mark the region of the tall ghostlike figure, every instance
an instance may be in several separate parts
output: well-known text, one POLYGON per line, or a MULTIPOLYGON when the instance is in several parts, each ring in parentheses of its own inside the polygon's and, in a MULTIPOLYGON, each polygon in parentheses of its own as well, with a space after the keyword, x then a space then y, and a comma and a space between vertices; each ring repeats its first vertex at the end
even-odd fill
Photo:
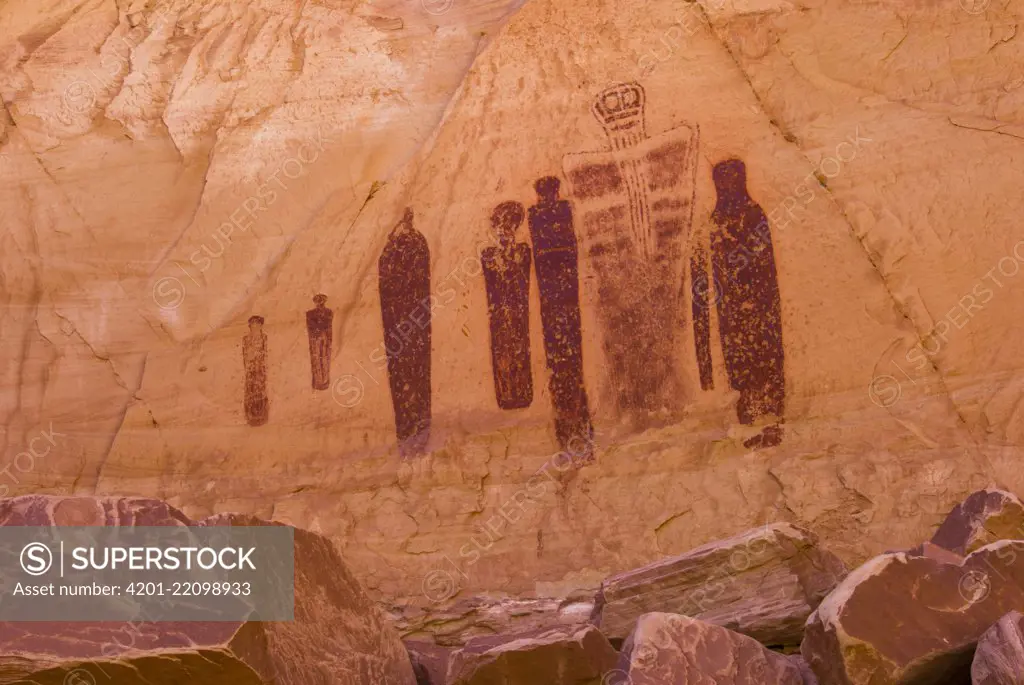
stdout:
POLYGON ((534 260, 540 298, 542 324, 549 377, 549 387, 555 412, 556 435, 563 449, 585 459, 591 458, 593 433, 583 375, 581 318, 579 301, 578 252, 570 202, 559 198, 560 180, 550 176, 539 179, 534 185, 540 201, 529 209, 529 226, 534 252, 534 260))
POLYGON ((769 447, 781 443, 785 393, 784 360, 780 295, 770 229, 765 212, 747 193, 745 164, 739 159, 729 159, 714 166, 713 177, 717 193, 717 203, 712 215, 711 242, 711 264, 718 292, 717 312, 723 355, 730 387, 740 393, 737 414, 741 424, 753 424, 759 417, 773 417, 775 422, 743 444, 751 448, 769 447))
POLYGON ((699 131, 697 125, 682 124, 649 137, 646 122, 646 91, 638 82, 612 85, 598 93, 591 110, 608 137, 605 150, 567 154, 563 159, 572 198, 578 210, 580 235, 597 287, 597 311, 608 383, 618 416, 637 430, 667 422, 681 416, 687 396, 677 337, 685 318, 684 255, 692 224, 699 131))
POLYGON ((244 406, 247 422, 251 426, 260 426, 267 423, 269 414, 269 402, 267 392, 267 337, 262 328, 265 319, 260 316, 253 316, 248 319, 249 331, 243 341, 243 363, 245 371, 244 406))
POLYGON ((485 249, 481 256, 487 294, 493 376, 497 403, 501 409, 517 409, 531 406, 533 395, 529 335, 529 300, 531 253, 529 245, 515 242, 515 233, 524 220, 524 207, 519 202, 505 202, 495 207, 491 219, 492 226, 498 237, 499 245, 485 249))
POLYGON ((403 457, 418 456, 426 450, 431 417, 431 322, 429 309, 424 307, 430 296, 430 274, 429 249, 426 240, 413 226, 413 211, 407 207, 401 220, 392 231, 378 263, 380 296, 389 381, 400 451, 403 457))
POLYGON ((330 383, 330 369, 332 346, 332 331, 333 311, 325 306, 327 295, 319 294, 313 298, 316 307, 306 312, 307 331, 308 335, 313 390, 327 390, 330 383))

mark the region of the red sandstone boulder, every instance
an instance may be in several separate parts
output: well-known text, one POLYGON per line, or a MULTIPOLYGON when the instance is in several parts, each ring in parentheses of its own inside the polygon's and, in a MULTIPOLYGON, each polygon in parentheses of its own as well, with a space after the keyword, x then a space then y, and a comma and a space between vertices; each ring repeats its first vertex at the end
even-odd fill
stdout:
POLYGON ((992 488, 988 488, 973 493, 951 511, 933 536, 930 542, 959 554, 967 554, 991 542, 1006 539, 1024 539, 1024 503, 1012 493, 992 488))
POLYGON ((640 617, 633 632, 624 645, 616 671, 605 679, 605 685, 657 685, 699 683, 713 683, 717 685, 804 685, 804 679, 797 664, 785 656, 766 649, 753 639, 718 626, 683 616, 664 613, 649 613, 640 617))
MULTIPOLYGON (((329 540, 308 531, 294 529, 294 622, 149 622, 127 623, 0 622, 0 684, 30 682, 36 685, 147 685, 181 683, 192 685, 412 685, 415 681, 409 659, 397 635, 358 584, 329 540)), ((175 508, 156 500, 130 498, 25 496, 0 501, 0 524, 23 526, 69 525, 88 526, 278 525, 249 516, 223 514, 195 523, 175 508)))
POLYGON ((655 611, 677 613, 729 628, 769 645, 799 645, 805 620, 823 598, 848 572, 840 559, 817 546, 817 539, 810 533, 785 522, 751 530, 731 538, 704 545, 681 556, 670 558, 610 577, 603 582, 597 596, 592 621, 611 639, 626 638, 641 615, 655 611))
POLYGON ((903 553, 886 553, 857 568, 821 603, 808 621, 801 652, 821 682, 831 685, 934 685, 968 682, 975 645, 988 628, 1011 609, 1024 606, 1024 541, 1000 541, 979 549, 958 563, 903 553))
POLYGON ((978 642, 971 669, 972 685, 1019 685, 1024 682, 1024 615, 1014 610, 1003 617, 981 636, 978 642))
POLYGON ((563 627, 509 635, 475 638, 451 656, 447 680, 450 685, 602 685, 602 678, 614 669, 618 655, 603 634, 591 625, 563 627))
POLYGON ((804 658, 799 654, 788 655, 788 657, 792 663, 797 666, 802 678, 803 685, 819 685, 819 683, 816 676, 804 658))
POLYGON ((406 640, 404 643, 408 652, 416 678, 417 685, 445 685, 449 660, 452 648, 438 645, 433 643, 424 641, 406 640))

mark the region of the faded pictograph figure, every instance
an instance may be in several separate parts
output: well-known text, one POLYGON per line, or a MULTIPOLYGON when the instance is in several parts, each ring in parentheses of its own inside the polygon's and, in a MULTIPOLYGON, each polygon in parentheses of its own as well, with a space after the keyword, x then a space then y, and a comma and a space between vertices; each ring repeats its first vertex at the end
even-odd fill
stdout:
POLYGON ((529 305, 531 250, 529 244, 516 242, 515 235, 526 215, 523 206, 517 202, 504 202, 495 208, 490 219, 499 244, 482 251, 481 258, 487 296, 492 366, 496 400, 499 407, 507 410, 524 408, 531 405, 533 397, 532 373, 530 364, 529 305))
POLYGON ((579 210, 581 240, 597 282, 598 313, 602 328, 602 343, 617 413, 636 429, 677 418, 685 405, 686 395, 680 365, 684 358, 676 339, 686 317, 680 297, 684 280, 684 256, 692 222, 698 142, 698 127, 683 125, 648 138, 645 120, 645 91, 637 82, 612 86, 599 93, 591 110, 606 132, 609 150, 566 155, 563 161, 573 199, 579 210))
POLYGON ((269 403, 267 391, 267 336, 263 331, 264 318, 260 316, 253 316, 248 319, 249 333, 243 338, 243 363, 245 374, 244 398, 243 402, 247 423, 251 426, 260 426, 267 423, 269 414, 269 403))
POLYGON ((770 227, 764 211, 747 193, 745 164, 739 159, 730 159, 714 165, 713 176, 718 201, 711 217, 710 251, 714 286, 719 291, 714 294, 723 358, 730 387, 740 393, 736 410, 740 424, 752 425, 760 421, 770 422, 758 435, 745 441, 744 446, 756 449, 781 443, 786 389, 785 384, 781 302, 770 227))
POLYGON ((391 232, 378 262, 380 298, 388 374, 400 452, 405 458, 424 454, 428 442, 431 419, 431 322, 429 310, 425 313, 421 303, 428 301, 430 293, 430 271, 429 250, 426 240, 413 226, 413 211, 407 208, 401 220, 391 232))
POLYGON ((326 307, 327 295, 319 294, 313 297, 315 307, 306 312, 307 333, 308 333, 312 383, 312 388, 316 390, 325 390, 329 388, 330 382, 330 370, 332 346, 332 330, 333 314, 332 310, 326 307))
POLYGON ((540 299, 541 317, 550 391, 555 415, 555 432, 560 445, 577 459, 585 461, 593 457, 593 432, 583 374, 582 335, 579 297, 578 252, 571 203, 559 197, 560 183, 558 178, 550 176, 539 179, 534 186, 540 200, 529 208, 529 224, 540 299))

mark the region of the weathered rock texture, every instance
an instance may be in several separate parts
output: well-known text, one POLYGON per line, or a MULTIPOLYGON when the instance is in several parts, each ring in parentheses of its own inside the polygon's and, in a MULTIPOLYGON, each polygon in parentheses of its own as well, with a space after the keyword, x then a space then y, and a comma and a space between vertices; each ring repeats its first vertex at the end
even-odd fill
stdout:
POLYGON ((972 657, 979 638, 1000 618, 1024 602, 1024 541, 1000 541, 978 549, 959 564, 901 553, 882 554, 856 569, 823 601, 808 621, 801 652, 821 681, 830 685, 919 685, 966 682, 970 676, 972 657))
POLYGON ((486 638, 476 638, 451 656, 447 682, 453 685, 488 685, 498 683, 505 685, 534 685, 538 683, 553 685, 601 685, 603 676, 614 668, 618 655, 601 632, 591 626, 580 626, 569 630, 559 628, 486 638))
POLYGON ((1005 539, 1024 539, 1024 504, 1015 494, 990 488, 973 493, 951 511, 931 539, 934 544, 962 555, 966 554, 994 541, 1005 539))
POLYGON ((718 685, 804 685, 804 680, 798 666, 786 656, 767 650, 755 640, 721 627, 683 616, 665 613, 649 613, 640 617, 633 632, 623 648, 616 673, 604 681, 609 685, 661 685, 669 683, 714 683, 718 685))
MULTIPOLYGON (((445 569, 459 598, 490 590, 550 598, 769 521, 784 519, 817 532, 849 564, 926 539, 955 501, 988 484, 1024 492, 1021 355, 1021 135, 1019 3, 720 0, 595 3, 584 0, 251 0, 6 0, 0 7, 0 342, 6 356, 0 368, 0 492, 136 493, 170 501, 195 519, 230 509, 309 528, 332 538, 374 597, 438 605, 423 580, 445 569), (533 401, 522 409, 498 406, 482 251, 495 246, 492 213, 501 202, 524 206, 513 242, 537 251, 528 209, 538 205, 536 180, 561 177, 561 197, 573 210, 578 259, 579 349, 547 348, 543 332, 564 320, 543 311, 534 258, 526 311, 529 360, 533 401), (430 426, 419 457, 403 461, 398 448, 381 309, 379 258, 407 206, 426 245, 430 276, 430 426), (607 87, 632 80, 643 87, 646 124, 620 155, 594 110, 607 87), (552 458, 563 446, 555 420, 584 412, 578 370, 593 431, 594 462, 555 481, 552 458), (760 344, 746 345, 738 310, 745 259, 774 295, 756 308, 760 344), (713 169, 734 158, 745 163, 745 192, 719 195, 713 169), (320 293, 333 313, 329 360, 323 330, 311 343, 308 314, 320 293), (617 162, 652 172, 648 214, 634 173, 627 190, 612 183, 617 162), (243 402, 247 392, 267 401, 266 423, 250 426, 243 402), (642 260, 603 230, 627 223, 620 235, 643 238, 642 260), (592 184, 566 171, 603 160, 592 184), (770 223, 771 264, 757 225, 759 211, 770 223), (313 370, 327 366, 331 389, 313 389, 313 370), (655 315, 629 320, 633 302, 655 315), (648 365, 635 363, 643 350, 658 352, 648 365), (266 345, 248 327, 259 316, 266 345)), ((547 256, 571 254, 568 240, 547 256)))
POLYGON ((1024 615, 1017 611, 1012 611, 1003 617, 984 633, 978 642, 971 668, 972 685, 1015 685, 1024 682, 1024 615))
POLYGON ((788 656, 788 657, 798 669, 803 680, 803 685, 819 685, 817 677, 804 658, 799 654, 793 654, 788 656))
MULTIPOLYGON (((183 682, 199 685, 245 684, 250 685, 413 685, 415 681, 407 653, 397 635, 359 585, 328 539, 296 528, 294 622, 152 622, 0 623, 0 683, 32 682, 41 685, 110 682, 126 685, 183 682)), ((136 498, 104 498, 27 496, 0 500, 0 525, 53 525, 275 525, 248 515, 225 514, 194 522, 179 511, 159 501, 136 498)))
POLYGON ((776 524, 748 531, 736 537, 708 544, 681 556, 668 559, 611 577, 601 584, 592 621, 610 638, 626 638, 640 616, 656 610, 681 614, 726 627, 770 645, 799 645, 805 621, 818 604, 846 576, 846 568, 838 558, 820 547, 812 534, 787 524, 776 524))
POLYGON ((452 649, 448 647, 440 646, 430 642, 407 640, 404 643, 409 654, 416 680, 417 685, 445 685, 446 681, 449 659, 452 649))
POLYGON ((588 622, 594 609, 594 593, 576 592, 563 599, 544 598, 524 599, 505 597, 478 596, 459 600, 442 609, 428 610, 412 605, 391 607, 390 619, 405 638, 414 640, 430 638, 431 642, 443 645, 460 646, 471 638, 499 634, 521 633, 544 628, 580 625, 588 622))

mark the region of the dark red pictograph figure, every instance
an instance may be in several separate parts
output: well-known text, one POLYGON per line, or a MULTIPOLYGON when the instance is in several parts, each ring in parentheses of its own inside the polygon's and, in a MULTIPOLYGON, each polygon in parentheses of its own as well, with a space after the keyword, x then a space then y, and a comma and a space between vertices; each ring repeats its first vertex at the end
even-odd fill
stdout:
POLYGON ((562 447, 576 457, 589 458, 592 454, 593 433, 583 375, 581 318, 579 301, 578 252, 571 204, 559 197, 560 180, 550 176, 539 179, 534 185, 540 201, 529 209, 529 228, 533 246, 535 267, 540 297, 542 326, 549 378, 549 387, 555 412, 556 435, 562 447))
POLYGON ((711 261, 715 283, 721 290, 717 304, 718 320, 724 361, 731 388, 740 392, 737 414, 741 424, 752 424, 760 417, 774 417, 776 422, 743 444, 755 448, 774 446, 781 442, 785 392, 784 363, 780 295, 770 230, 765 213, 747 193, 745 165, 740 159, 730 159, 716 164, 712 173, 718 198, 712 217, 711 238, 711 261), (735 255, 746 256, 743 260, 734 259, 735 255))
POLYGON ((245 371, 244 406, 247 423, 251 426, 260 426, 267 423, 269 414, 269 402, 267 392, 267 337, 262 328, 265 318, 258 316, 253 316, 248 319, 249 333, 243 338, 243 363, 245 371))
POLYGON ((327 295, 319 294, 313 297, 315 307, 306 312, 306 317, 310 356, 312 383, 313 390, 327 390, 330 383, 330 371, 332 344, 332 331, 333 311, 325 306, 327 295))
POLYGON ((503 409, 518 409, 530 406, 533 398, 529 335, 529 300, 531 253, 528 243, 515 243, 515 233, 524 220, 524 208, 519 202, 506 202, 497 206, 492 213, 491 222, 500 245, 485 249, 481 256, 486 288, 491 339, 491 353, 495 392, 498 405, 503 409))
POLYGON ((431 324, 429 310, 424 313, 423 303, 429 301, 430 279, 429 249, 426 240, 413 226, 413 211, 407 208, 402 219, 391 232, 384 250, 379 259, 379 286, 389 380, 400 451, 404 457, 416 456, 425 452, 431 419, 431 324))

